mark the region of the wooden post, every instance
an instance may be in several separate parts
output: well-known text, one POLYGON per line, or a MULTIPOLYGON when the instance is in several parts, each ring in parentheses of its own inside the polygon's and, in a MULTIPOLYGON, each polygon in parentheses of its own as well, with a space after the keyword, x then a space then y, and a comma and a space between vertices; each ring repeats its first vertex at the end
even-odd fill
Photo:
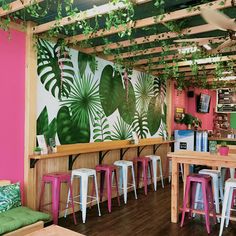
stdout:
POLYGON ((179 204, 179 165, 177 162, 176 158, 173 158, 172 156, 172 174, 171 197, 171 222, 174 223, 178 223, 179 204))
MULTIPOLYGON (((184 192, 182 193, 185 193, 186 182, 187 176, 188 176, 190 172, 189 168, 190 168, 189 164, 184 164, 184 184, 183 182, 184 186, 183 190, 184 192)), ((183 195, 184 197, 184 194, 183 195)))
POLYGON ((173 82, 169 80, 167 80, 167 97, 166 95, 167 103, 167 116, 166 120, 167 128, 168 135, 171 136, 172 132, 172 127, 171 127, 173 115, 172 112, 172 96, 173 82))
POLYGON ((37 70, 37 55, 33 37, 32 28, 34 26, 32 22, 27 22, 26 39, 26 69, 25 76, 26 74, 25 83, 25 142, 24 165, 24 184, 25 196, 24 203, 33 209, 37 209, 36 202, 36 169, 30 169, 29 154, 33 154, 33 148, 35 147, 36 129, 36 106, 37 70))

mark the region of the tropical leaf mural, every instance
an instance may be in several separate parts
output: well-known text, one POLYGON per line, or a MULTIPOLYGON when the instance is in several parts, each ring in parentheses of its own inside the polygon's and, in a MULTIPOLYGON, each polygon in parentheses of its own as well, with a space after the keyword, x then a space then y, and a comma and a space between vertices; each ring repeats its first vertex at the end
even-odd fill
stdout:
POLYGON ((41 82, 46 90, 51 92, 52 95, 60 100, 63 97, 68 97, 70 93, 71 89, 71 85, 73 82, 74 74, 73 65, 68 50, 64 49, 64 52, 61 51, 61 47, 59 43, 55 44, 54 46, 50 43, 44 40, 39 39, 38 44, 38 65, 37 72, 41 82))
POLYGON ((126 140, 131 138, 132 136, 132 126, 131 126, 124 122, 124 121, 120 116, 117 121, 114 125, 114 127, 113 125, 114 130, 112 134, 112 140, 126 140))
POLYGON ((78 54, 78 62, 79 72, 81 76, 84 76, 84 73, 86 69, 87 65, 89 65, 90 69, 92 72, 94 74, 97 68, 97 61, 95 56, 87 54, 80 52, 78 54))
POLYGON ((154 135, 158 130, 160 126, 161 122, 162 113, 161 100, 158 99, 158 97, 153 97, 150 102, 148 108, 147 117, 148 123, 148 127, 151 135, 154 135))
POLYGON ((133 124, 132 123, 133 129, 136 133, 137 131, 138 136, 141 138, 146 138, 148 134, 148 124, 147 113, 145 112, 140 112, 136 111, 133 124))
POLYGON ((111 133, 109 128, 109 124, 107 119, 104 113, 97 113, 97 116, 95 117, 95 121, 93 125, 94 129, 93 130, 93 134, 94 132, 93 138, 95 142, 102 142, 107 140, 111 140, 111 133))
POLYGON ((121 102, 121 95, 123 95, 123 88, 121 76, 119 72, 115 71, 111 65, 106 65, 108 66, 105 66, 102 72, 100 81, 99 90, 100 98, 102 107, 107 117, 111 115, 118 107, 121 102))
POLYGON ((159 78, 154 78, 153 86, 154 96, 156 97, 160 97, 158 98, 162 101, 160 102, 163 103, 165 99, 166 95, 166 81, 163 80, 159 78))
POLYGON ((154 95, 153 88, 153 82, 154 84, 153 78, 149 75, 145 73, 140 73, 137 78, 137 81, 135 85, 135 92, 136 98, 137 110, 140 112, 147 112, 148 108, 148 105, 151 99, 154 95))
POLYGON ((101 112, 101 106, 99 94, 98 90, 99 84, 95 81, 94 81, 92 76, 91 75, 85 75, 80 79, 78 79, 78 78, 74 80, 74 84, 71 88, 71 92, 68 98, 69 99, 64 99, 62 103, 70 108, 72 115, 71 120, 76 124, 81 125, 83 126, 89 122, 90 119, 93 124, 93 118, 98 114, 96 113, 101 112))
POLYGON ((66 106, 64 106, 59 109, 57 116, 57 124, 58 122, 57 131, 59 140, 61 144, 85 143, 86 143, 90 141, 90 125, 88 119, 87 121, 88 123, 79 124, 75 124, 72 120, 72 119, 69 108, 66 106))
POLYGON ((118 107, 119 112, 121 116, 126 123, 131 124, 133 121, 136 109, 135 103, 136 103, 135 95, 133 87, 131 82, 129 81, 128 80, 127 93, 126 95, 126 90, 123 90, 121 94, 120 95, 120 103, 118 107))
POLYGON ((49 125, 49 122, 47 109, 46 105, 40 114, 37 120, 37 135, 44 135, 47 143, 49 144, 49 139, 51 138, 55 138, 55 137, 57 130, 57 122, 56 118, 53 119, 49 125))

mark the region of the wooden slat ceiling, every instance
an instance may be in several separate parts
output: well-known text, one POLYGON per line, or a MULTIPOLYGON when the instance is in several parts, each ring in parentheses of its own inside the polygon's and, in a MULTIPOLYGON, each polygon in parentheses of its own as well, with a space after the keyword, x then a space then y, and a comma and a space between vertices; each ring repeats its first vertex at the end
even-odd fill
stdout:
MULTIPOLYGON (((63 25, 66 29, 61 29, 59 36, 65 38, 66 42, 80 49, 83 53, 93 54, 114 62, 117 58, 122 59, 124 64, 135 66, 136 69, 143 71, 149 70, 154 75, 159 75, 163 73, 164 65, 173 66, 177 63, 180 68, 179 71, 186 72, 186 76, 190 76, 191 55, 180 55, 177 50, 184 46, 173 41, 178 38, 190 38, 217 37, 208 44, 213 48, 226 40, 227 33, 216 28, 216 27, 205 22, 201 16, 201 9, 208 8, 220 10, 233 19, 235 17, 236 8, 231 4, 235 2, 231 0, 217 0, 213 1, 197 0, 169 0, 165 1, 165 13, 162 18, 157 18, 158 9, 154 5, 156 0, 135 0, 131 1, 135 4, 134 20, 126 25, 121 25, 117 27, 111 27, 110 30, 105 30, 105 16, 111 10, 117 11, 126 7, 122 1, 111 5, 108 0, 74 0, 73 7, 79 9, 79 13, 75 14, 74 18, 63 15, 59 21, 55 21, 57 14, 57 0, 39 0, 35 1, 25 0, 10 1, 11 6, 9 10, 4 10, 0 8, 0 17, 18 11, 20 15, 24 15, 24 19, 33 21, 37 24, 33 29, 34 33, 39 35, 55 28, 58 24, 63 25), (93 26, 94 18, 99 15, 99 28, 95 34, 84 35, 78 26, 77 22, 81 20, 89 20, 93 26), (35 18, 30 16, 23 8, 38 1, 42 9, 49 6, 49 10, 45 16, 35 18), (181 32, 177 32, 170 30, 168 24, 170 22, 174 22, 178 25, 182 25, 181 32), (127 29, 132 28, 131 36, 126 35, 121 38, 118 34, 127 29), (188 6, 195 6, 194 10, 189 11, 188 6), (94 11, 94 5, 96 5, 96 11, 94 11), (71 25, 75 27, 71 31, 71 25), (168 53, 166 49, 168 46, 168 53)), ((207 42, 202 42, 197 45, 202 51, 203 58, 213 57, 213 59, 206 59, 196 63, 204 64, 211 69, 211 75, 215 68, 214 61, 217 55, 211 55, 202 47, 207 42)), ((235 53, 236 49, 234 46, 231 50, 227 49, 221 53, 221 59, 216 59, 219 61, 232 61, 236 60, 235 53)))

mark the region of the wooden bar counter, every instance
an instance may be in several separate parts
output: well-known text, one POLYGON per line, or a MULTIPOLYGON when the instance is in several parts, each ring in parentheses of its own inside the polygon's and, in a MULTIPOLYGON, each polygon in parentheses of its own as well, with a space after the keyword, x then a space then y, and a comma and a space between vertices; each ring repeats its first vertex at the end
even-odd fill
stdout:
MULTIPOLYGON (((42 155, 29 155, 28 160, 30 163, 29 171, 30 175, 28 187, 32 189, 33 194, 29 197, 34 200, 33 204, 29 206, 34 209, 37 209, 40 190, 40 185, 42 177, 44 174, 52 172, 65 172, 84 167, 85 168, 90 168, 94 169, 96 165, 103 163, 108 164, 113 164, 117 160, 123 159, 126 160, 132 160, 134 157, 155 154, 161 156, 164 169, 166 155, 170 150, 170 145, 174 143, 174 141, 163 141, 162 138, 150 138, 146 139, 141 139, 138 144, 130 144, 129 140, 113 141, 109 141, 97 143, 85 143, 66 145, 57 146, 57 153, 53 153, 42 155)), ((67 191, 67 187, 62 186, 62 191, 61 200, 66 202, 67 191)), ((49 185, 46 190, 47 192, 45 202, 49 202, 51 198, 49 185)), ((78 192, 79 188, 79 183, 75 181, 73 185, 75 196, 78 192)))
POLYGON ((221 167, 236 168, 236 154, 230 154, 227 156, 222 156, 218 154, 213 155, 208 152, 185 151, 178 151, 174 152, 168 153, 168 157, 172 158, 172 175, 171 198, 171 222, 174 223, 178 223, 179 211, 179 206, 180 208, 179 201, 179 164, 184 164, 184 180, 186 180, 186 177, 189 173, 189 166, 190 164, 197 165, 203 165, 213 167, 221 167))

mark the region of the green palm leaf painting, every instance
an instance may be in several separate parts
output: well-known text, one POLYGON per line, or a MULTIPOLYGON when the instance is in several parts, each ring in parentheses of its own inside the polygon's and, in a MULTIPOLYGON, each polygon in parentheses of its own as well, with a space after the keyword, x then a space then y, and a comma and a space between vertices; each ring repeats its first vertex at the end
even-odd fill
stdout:
POLYGON ((89 65, 89 67, 93 74, 94 74, 97 68, 97 61, 95 56, 87 54, 80 52, 79 51, 78 58, 78 62, 79 72, 81 76, 83 76, 86 69, 87 65, 89 65))
POLYGON ((148 134, 148 126, 147 113, 145 112, 139 113, 141 112, 136 111, 133 124, 132 123, 133 129, 136 133, 137 131, 138 136, 141 138, 146 138, 148 134))
POLYGON ((159 78, 154 78, 153 87, 154 92, 154 96, 158 96, 161 101, 161 103, 163 103, 165 99, 166 95, 166 81, 163 80, 159 78))
POLYGON ((49 144, 49 139, 51 138, 55 138, 55 137, 57 130, 57 121, 55 117, 49 124, 49 122, 47 109, 46 105, 44 108, 37 119, 37 135, 44 135, 47 143, 49 144))
POLYGON ((141 111, 147 112, 149 102, 154 95, 153 88, 153 80, 151 76, 145 73, 140 73, 137 79, 138 79, 136 84, 135 85, 135 90, 137 109, 138 111, 143 112, 141 111))
POLYGON ((41 82, 44 86, 47 91, 51 91, 52 95, 60 100, 63 97, 68 97, 70 93, 71 89, 71 84, 73 84, 74 71, 70 56, 66 49, 62 54, 61 48, 59 43, 55 44, 54 46, 48 42, 44 40, 38 40, 38 66, 37 71, 41 82))
POLYGON ((99 98, 98 86, 99 86, 97 82, 92 79, 94 78, 90 75, 85 75, 80 79, 78 79, 78 78, 74 80, 74 84, 71 88, 71 92, 68 98, 69 99, 67 99, 63 101, 63 105, 65 105, 69 107, 71 111, 72 115, 72 121, 76 124, 86 124, 90 118, 93 124, 93 119, 97 114, 97 113, 101 111, 100 96, 99 98))
POLYGON ((136 102, 134 90, 131 82, 129 81, 126 89, 129 91, 127 91, 124 89, 120 95, 120 103, 118 107, 119 112, 121 116, 126 123, 131 124, 133 121, 135 113, 136 108, 135 104, 136 102))
POLYGON ((69 108, 66 106, 62 106, 58 112, 57 117, 57 121, 58 125, 57 127, 58 137, 61 144, 85 143, 88 143, 90 140, 90 124, 88 119, 87 118, 87 123, 78 124, 73 122, 72 119, 69 108))
POLYGON ((160 126, 162 114, 162 110, 161 101, 159 98, 160 97, 153 97, 150 102, 148 108, 147 117, 148 123, 148 127, 151 135, 154 135, 158 130, 160 126))
POLYGON ((112 134, 112 140, 123 140, 130 139, 132 136, 132 127, 126 123, 124 121, 120 116, 117 121, 114 125, 113 128, 114 128, 114 132, 112 134))
POLYGON ((95 117, 95 121, 93 125, 94 129, 93 130, 94 135, 93 138, 95 142, 102 142, 107 140, 111 140, 111 133, 109 129, 109 124, 107 119, 104 113, 97 113, 97 116, 95 117))
POLYGON ((121 94, 123 94, 123 87, 120 73, 116 71, 114 71, 113 67, 110 65, 106 65, 108 66, 105 66, 102 72, 100 81, 99 90, 100 98, 102 107, 107 117, 109 116, 117 109, 121 102, 121 94))

